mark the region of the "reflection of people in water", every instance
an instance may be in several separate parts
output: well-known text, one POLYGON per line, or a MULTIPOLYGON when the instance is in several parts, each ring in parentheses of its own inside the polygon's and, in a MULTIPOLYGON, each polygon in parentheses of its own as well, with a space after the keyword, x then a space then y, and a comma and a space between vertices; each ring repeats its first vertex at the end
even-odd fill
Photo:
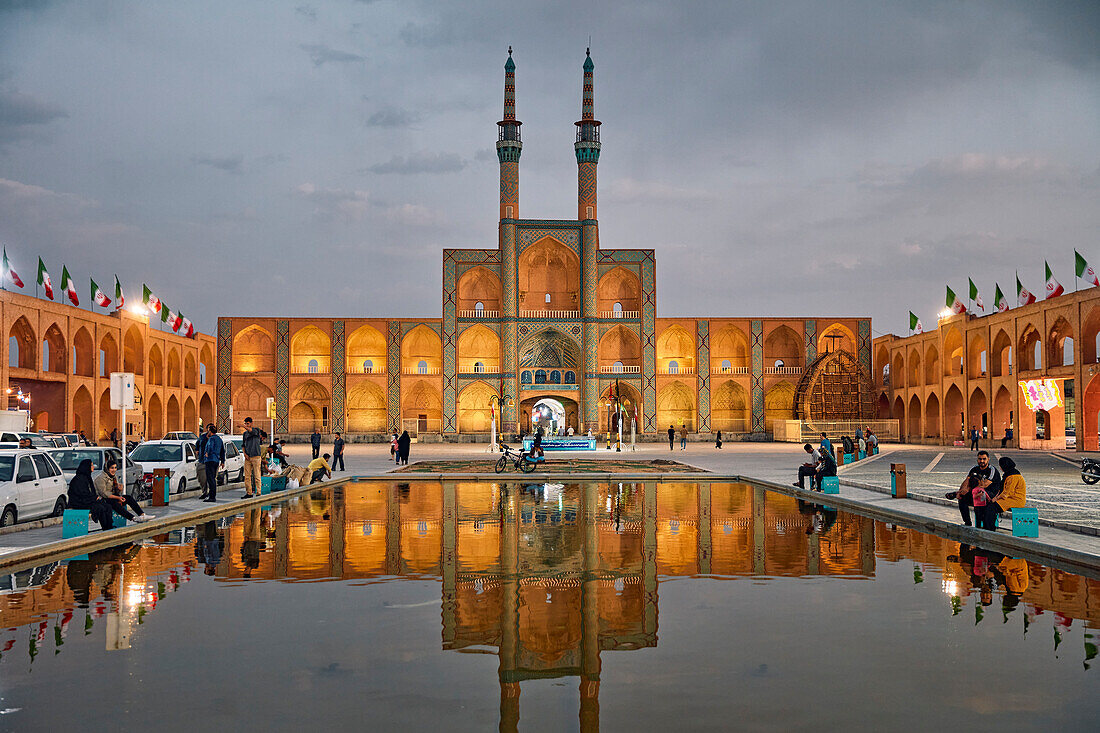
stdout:
POLYGON ((797 501, 799 513, 810 516, 810 522, 805 531, 807 535, 816 534, 823 534, 829 531, 837 520, 838 511, 833 508, 804 501, 800 499, 797 501))
POLYGON ((204 565, 204 574, 211 576, 215 574, 217 565, 220 564, 224 546, 224 539, 218 531, 215 521, 211 520, 196 528, 197 539, 195 546, 195 553, 198 561, 204 565))
POLYGON ((88 554, 88 559, 84 560, 73 559, 68 562, 66 569, 66 583, 73 592, 75 600, 79 607, 87 608, 92 597, 91 586, 93 582, 105 599, 113 598, 118 575, 123 565, 137 555, 139 548, 132 544, 127 544, 96 551, 88 554))
POLYGON ((263 544, 263 533, 261 527, 261 511, 258 507, 247 510, 243 523, 243 533, 244 539, 241 549, 241 559, 244 566, 244 577, 251 577, 251 571, 259 567, 261 548, 263 544))

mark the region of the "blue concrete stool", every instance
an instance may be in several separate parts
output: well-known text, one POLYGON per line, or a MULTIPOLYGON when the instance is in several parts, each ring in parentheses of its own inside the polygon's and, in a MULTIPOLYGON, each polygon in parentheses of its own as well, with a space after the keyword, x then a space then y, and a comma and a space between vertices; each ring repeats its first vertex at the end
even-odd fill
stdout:
POLYGON ((850 453, 846 453, 845 452, 843 462, 845 466, 853 462, 854 456, 850 453))
POLYGON ((1034 538, 1038 538, 1038 512, 1037 508, 1024 507, 1011 509, 1012 525, 1012 532, 1014 537, 1034 538))
POLYGON ((68 539, 87 535, 90 515, 89 511, 85 509, 65 509, 63 514, 62 525, 62 539, 68 539))
POLYGON ((272 489, 272 476, 261 476, 260 494, 263 495, 271 493, 272 489))
POLYGON ((823 477, 821 483, 822 492, 825 494, 839 494, 839 478, 835 476, 830 476, 826 477, 823 477))
POLYGON ((858 460, 862 460, 866 458, 866 454, 863 450, 858 453, 858 460))

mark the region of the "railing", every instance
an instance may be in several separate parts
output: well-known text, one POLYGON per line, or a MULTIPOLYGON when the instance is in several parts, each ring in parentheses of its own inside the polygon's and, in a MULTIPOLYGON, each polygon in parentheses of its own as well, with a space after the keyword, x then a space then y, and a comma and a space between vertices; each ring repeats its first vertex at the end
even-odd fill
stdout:
POLYGON ((402 374, 407 375, 437 375, 441 374, 441 369, 438 367, 424 367, 414 366, 408 367, 409 366, 402 368, 402 374))
POLYGON ((844 435, 854 436, 856 429, 863 429, 870 428, 880 442, 891 442, 899 440, 899 421, 895 419, 879 419, 860 421, 801 421, 801 435, 800 442, 810 442, 816 445, 820 440, 820 433, 825 432, 835 446, 840 444, 838 437, 844 435))
POLYGON ((472 310, 458 310, 458 318, 472 318, 495 319, 500 317, 500 310, 493 310, 476 309, 472 310))
POLYGON ((600 318, 613 318, 636 319, 640 317, 640 311, 600 311, 600 318))
POLYGON ((767 367, 764 369, 764 373, 770 375, 801 375, 805 369, 797 366, 793 367, 786 366, 780 367, 776 367, 767 367))
POLYGON ((361 365, 349 365, 346 369, 346 373, 353 374, 366 374, 383 375, 387 372, 384 364, 380 364, 367 369, 361 365))
POLYGON ((641 367, 638 365, 602 365, 600 368, 600 373, 609 373, 613 374, 617 373, 632 374, 636 374, 641 372, 641 367))
POLYGON ((712 368, 712 374, 725 374, 746 375, 751 373, 751 368, 747 366, 738 366, 722 367, 720 366, 712 368))
POLYGON ((690 366, 685 366, 669 367, 661 367, 657 369, 657 373, 663 375, 693 375, 695 372, 694 367, 690 366))
POLYGON ((544 318, 567 319, 579 318, 580 312, 575 310, 519 310, 519 316, 523 318, 544 318))
POLYGON ((306 367, 292 367, 291 372, 290 373, 294 375, 304 375, 308 374, 315 375, 328 375, 330 372, 329 368, 319 366, 314 368, 306 367))
POLYGON ((460 365, 459 372, 465 374, 495 374, 499 373, 499 364, 482 364, 480 367, 474 364, 466 364, 464 365, 460 365))

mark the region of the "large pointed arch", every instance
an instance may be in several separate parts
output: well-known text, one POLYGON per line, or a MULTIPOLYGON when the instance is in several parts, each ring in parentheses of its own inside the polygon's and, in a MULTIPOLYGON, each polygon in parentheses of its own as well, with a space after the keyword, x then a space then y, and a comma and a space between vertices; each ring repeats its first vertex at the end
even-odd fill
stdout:
POLYGON ((600 277, 597 288, 597 310, 601 315, 614 317, 623 312, 640 312, 641 292, 640 278, 635 273, 622 266, 617 266, 600 277))
POLYGON ((331 341, 328 333, 313 325, 307 325, 297 330, 290 340, 290 350, 291 372, 299 374, 315 373, 320 374, 328 374, 330 369, 331 349, 331 341))
POLYGON ((48 347, 48 353, 44 349, 42 364, 42 370, 64 375, 67 370, 68 357, 64 335, 57 323, 53 323, 47 329, 43 337, 43 344, 48 347))
POLYGON ((192 396, 188 395, 184 400, 183 411, 183 430, 193 430, 200 433, 202 428, 198 425, 198 413, 196 405, 192 396))
POLYGON ((234 337, 233 348, 233 371, 240 373, 274 372, 276 356, 275 351, 275 342, 271 333, 261 326, 253 324, 243 329, 234 337))
POLYGON ((764 364, 765 368, 782 366, 787 368, 803 366, 804 345, 802 339, 796 331, 785 324, 775 327, 766 337, 764 345, 764 364))
MULTIPOLYGON (((242 381, 235 391, 232 400, 235 422, 243 424, 244 419, 249 417, 258 422, 266 420, 266 407, 268 398, 274 398, 273 390, 258 378, 249 378, 242 381)), ((234 380, 235 385, 238 380, 234 380)))
POLYGON ((1005 329, 999 329, 993 339, 989 362, 990 372, 993 377, 1008 376, 1013 373, 1012 364, 1012 341, 1005 329))
POLYGON ((928 438, 939 439, 941 432, 941 425, 940 404, 938 396, 932 393, 927 396, 925 406, 924 436, 928 438))
POLYGON ((751 365, 750 351, 748 338, 743 330, 731 324, 726 324, 711 334, 711 370, 712 374, 735 373, 747 373, 751 365))
POLYGON ((73 374, 78 376, 93 377, 95 372, 95 355, 92 337, 86 327, 81 326, 77 331, 73 340, 73 358, 72 362, 73 374))
POLYGON ((740 384, 732 380, 726 380, 717 385, 712 392, 711 401, 711 429, 731 433, 746 433, 751 431, 750 412, 750 397, 748 391, 740 384))
POLYGON ((159 346, 154 343, 149 350, 147 369, 147 383, 153 385, 164 386, 164 361, 162 352, 159 346))
MULTIPOLYGON (((181 361, 179 351, 175 346, 167 346, 166 373, 166 385, 169 387, 175 387, 177 388, 181 386, 181 361)), ((169 432, 174 429, 170 427, 169 432)))
POLYGON ((347 429, 349 433, 376 433, 385 432, 387 428, 387 402, 385 393, 379 385, 367 380, 356 383, 349 391, 347 398, 347 429))
POLYGON ((1048 368, 1063 366, 1070 366, 1074 364, 1074 331, 1068 320, 1063 316, 1059 316, 1050 329, 1047 341, 1047 347, 1046 364, 1048 368))
POLYGON ((362 325, 348 336, 346 348, 347 372, 353 374, 357 373, 384 374, 387 366, 387 345, 385 337, 379 330, 370 325, 362 325))
POLYGON ((936 344, 929 344, 925 354, 924 362, 925 378, 925 385, 934 385, 939 384, 940 376, 940 367, 939 352, 936 344))
POLYGON ((479 265, 471 268, 462 274, 458 281, 456 290, 457 296, 457 309, 461 311, 479 311, 501 312, 502 290, 500 278, 488 268, 479 265))
POLYGON ((524 311, 580 311, 580 260, 575 252, 551 236, 545 236, 524 249, 519 257, 518 270, 519 310, 524 311))
POLYGON ((183 429, 181 425, 181 411, 179 401, 175 395, 170 395, 167 400, 165 412, 166 426, 167 432, 179 431, 183 429))
POLYGON ((964 434, 964 422, 965 400, 957 385, 951 385, 944 397, 943 412, 944 437, 948 439, 961 439, 964 434))
POLYGON ((136 324, 132 324, 126 330, 123 342, 123 370, 138 375, 143 375, 145 358, 144 340, 141 333, 136 324))
POLYGON ((32 370, 36 368, 36 358, 37 338, 34 330, 25 316, 20 316, 13 324, 9 332, 9 367, 32 370))
POLYGON ((656 342, 657 372, 664 374, 692 373, 695 363, 695 341, 691 334, 679 324, 672 324, 665 328, 658 337, 656 342))
POLYGON ((78 432, 83 430, 91 441, 96 438, 95 427, 93 423, 93 403, 91 395, 86 386, 80 385, 74 394, 73 403, 73 429, 78 432))
POLYGON ((290 395, 289 430, 292 434, 311 433, 315 430, 324 431, 327 427, 325 423, 327 412, 331 404, 330 396, 328 390, 315 380, 309 379, 298 385, 290 395))
POLYGON ((908 418, 907 435, 910 441, 918 440, 922 436, 921 427, 921 422, 922 410, 920 398, 917 394, 913 394, 910 399, 908 410, 908 418))
POLYGON ((458 398, 458 429, 460 433, 486 433, 490 431, 492 414, 491 401, 496 394, 495 390, 483 381, 477 381, 464 388, 458 398))
POLYGON ((465 373, 497 373, 500 369, 500 339, 496 332, 482 324, 476 324, 463 330, 459 336, 457 345, 458 353, 459 371, 465 373))
POLYGON ((146 438, 150 440, 159 439, 165 434, 163 408, 161 400, 158 394, 154 393, 148 396, 145 406, 145 419, 146 423, 145 432, 146 438))
POLYGON ((659 386, 657 397, 657 423, 663 429, 665 425, 670 425, 678 430, 682 427, 686 427, 689 432, 693 432, 695 428, 695 394, 680 380, 675 380, 659 386))
POLYGON ((623 325, 616 325, 607 331, 601 338, 598 345, 598 363, 601 371, 615 370, 619 364, 623 367, 633 367, 640 370, 642 354, 641 341, 637 333, 623 325))
POLYGON ((100 341, 99 360, 99 368, 98 372, 101 377, 108 377, 113 372, 119 371, 119 347, 117 341, 111 333, 106 333, 100 341))
POLYGON ((439 374, 442 361, 441 357, 442 351, 441 339, 438 333, 427 325, 421 324, 409 331, 402 341, 401 356, 403 371, 407 374, 439 374))
MULTIPOLYGON (((780 381, 770 387, 765 395, 765 432, 774 432, 774 423, 778 420, 791 420, 796 419, 795 407, 796 397, 796 387, 788 381, 780 381)), ((829 356, 844 354, 848 352, 835 352, 829 356)))

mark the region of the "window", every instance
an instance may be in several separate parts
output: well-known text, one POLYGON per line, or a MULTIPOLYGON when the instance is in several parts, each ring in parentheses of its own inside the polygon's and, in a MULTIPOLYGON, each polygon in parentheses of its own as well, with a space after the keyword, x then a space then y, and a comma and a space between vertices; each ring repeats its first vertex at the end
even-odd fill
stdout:
POLYGON ((485 373, 485 367, 483 362, 479 361, 474 363, 473 368, 474 373, 485 373))
POLYGON ((550 384, 561 384, 561 375, 560 371, 554 370, 550 372, 549 379, 550 384))
POLYGON ((547 381, 547 371, 539 369, 535 372, 534 383, 537 384, 545 384, 547 381))
POLYGON ((668 374, 679 374, 679 364, 675 361, 670 361, 668 367, 668 374))
POLYGON ((622 373, 624 366, 623 362, 619 361, 615 361, 613 365, 613 373, 622 373))
POLYGON ((237 456, 238 452, 236 447, 234 443, 230 442, 225 442, 224 446, 225 448, 227 458, 232 458, 237 456))
POLYGON ((551 297, 550 293, 546 293, 545 296, 545 303, 550 305, 551 301, 551 297))
POLYGON ((576 379, 575 372, 571 371, 566 371, 564 375, 564 384, 576 384, 576 379))
POLYGON ((199 368, 199 384, 207 384, 207 375, 206 366, 204 363, 200 363, 199 368))
POLYGON ((784 361, 781 359, 777 359, 774 364, 775 369, 780 369, 784 367, 784 361))
POLYGON ((311 374, 315 374, 318 373, 319 364, 316 359, 311 359, 308 363, 307 371, 311 374))
POLYGON ((42 478, 58 475, 45 454, 34 454, 32 457, 37 468, 39 476, 42 478))
POLYGON ((623 308, 621 302, 616 302, 613 306, 613 311, 616 317, 622 317, 623 308))
POLYGON ((362 363, 363 373, 369 374, 373 372, 373 364, 372 360, 368 359, 362 363))
POLYGON ((108 377, 107 368, 107 358, 105 350, 99 350, 100 374, 101 377, 108 377))
POLYGON ((18 340, 15 336, 9 337, 9 367, 19 367, 19 344, 18 340))
POLYGON ((532 381, 532 372, 528 370, 521 372, 521 384, 530 384, 532 381))
POLYGON ((48 340, 43 340, 42 345, 42 359, 41 363, 42 367, 42 371, 48 371, 50 362, 50 348, 48 340))
POLYGON ((426 361, 422 360, 418 361, 417 370, 419 374, 427 374, 428 370, 428 366, 426 361))
POLYGON ((30 456, 22 456, 19 461, 19 466, 16 479, 17 483, 27 482, 36 480, 36 477, 32 461, 30 456))
POLYGON ((484 310, 484 303, 479 301, 475 303, 474 310, 479 312, 484 310))
POLYGON ((721 361, 721 372, 728 373, 732 371, 732 365, 730 359, 726 359, 721 361))

